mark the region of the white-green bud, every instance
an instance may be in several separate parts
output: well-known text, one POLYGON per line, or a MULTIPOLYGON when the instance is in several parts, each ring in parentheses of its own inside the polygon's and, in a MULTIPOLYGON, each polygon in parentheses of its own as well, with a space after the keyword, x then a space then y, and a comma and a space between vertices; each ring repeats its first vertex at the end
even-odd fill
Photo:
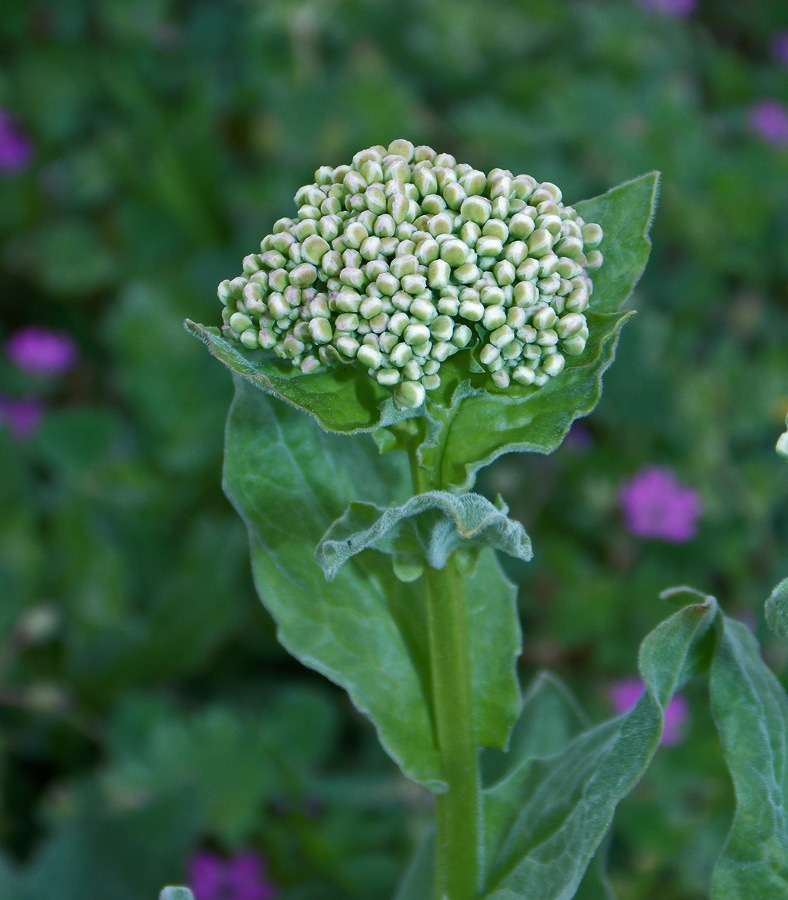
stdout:
POLYGON ((574 356, 579 356, 584 352, 587 340, 582 334, 577 334, 562 341, 561 346, 561 350, 565 355, 574 356))
POLYGON ((495 265, 493 269, 497 283, 504 286, 513 284, 516 278, 516 272, 515 267, 509 260, 502 260, 495 265))
POLYGON ((247 316, 239 312, 235 312, 230 318, 230 327, 236 334, 240 335, 248 329, 252 327, 252 320, 247 316))
POLYGON ((539 294, 538 290, 534 284, 528 281, 519 281, 514 286, 513 295, 514 303, 519 307, 530 307, 537 303, 539 299, 539 294))
POLYGON ((452 344, 459 349, 462 349, 470 344, 473 338, 473 332, 467 325, 460 323, 455 326, 451 341, 452 344))
POLYGON ((540 331, 546 329, 552 328, 557 320, 556 312, 549 306, 543 306, 535 312, 531 320, 532 325, 540 331))
POLYGON ((485 328, 491 332, 501 327, 506 321, 507 313, 503 306, 493 305, 495 306, 488 306, 485 310, 482 322, 485 328))
POLYGON ((406 274, 401 279, 401 286, 404 291, 414 296, 426 290, 427 284, 427 280, 424 275, 416 274, 406 274))
POLYGON ((373 319, 383 311, 383 304, 381 299, 374 297, 367 297, 361 302, 359 310, 364 319, 370 320, 373 319))
POLYGON ((512 373, 512 379, 522 385, 530 385, 534 383, 535 373, 533 369, 527 366, 517 366, 512 373))
POLYGON ((449 316, 453 318, 457 316, 459 309, 459 301, 457 298, 450 296, 444 296, 438 301, 437 308, 440 314, 449 316))
POLYGON ((586 269, 592 272, 602 266, 603 260, 603 254, 598 250, 590 250, 587 255, 587 262, 586 269))
POLYGON ((258 342, 257 334, 253 328, 250 328, 240 334, 240 341, 246 348, 252 350, 257 349, 259 345, 258 342))
POLYGON ((542 363, 542 370, 548 375, 553 377, 561 373, 565 366, 565 357, 560 353, 555 353, 548 356, 542 363))
POLYGON ((579 332, 585 324, 585 317, 577 313, 570 313, 560 318, 555 328, 559 338, 564 339, 571 337, 579 332))
POLYGON ((383 360, 382 355, 378 349, 369 344, 362 344, 357 351, 356 358, 362 365, 374 370, 379 368, 383 360))
POLYGON ((548 329, 540 331, 537 338, 537 344, 544 348, 547 347, 554 347, 558 342, 558 336, 554 329, 548 328, 548 329))
POLYGON ((550 252, 551 252, 553 244, 553 236, 547 229, 539 228, 532 233, 528 239, 527 243, 530 257, 538 259, 550 252))
POLYGON ((312 339, 316 344, 324 344, 330 342, 333 337, 333 329, 328 319, 324 318, 314 318, 309 321, 309 328, 312 339))
POLYGON ((426 325, 422 324, 409 324, 404 331, 404 339, 406 343, 412 346, 424 343, 428 341, 430 337, 430 332, 426 325))
MULTIPOLYGON (((438 312, 433 303, 429 300, 421 298, 416 298, 412 303, 409 310, 411 316, 426 324, 430 324, 438 316, 438 312)), ((407 276, 410 277, 422 277, 420 276, 407 276)))
POLYGON ((603 238, 603 230, 597 223, 589 223, 582 226, 581 232, 584 246, 590 249, 594 249, 599 245, 603 238))
POLYGON ((423 375, 423 371, 420 359, 413 358, 401 369, 403 379, 411 381, 419 381, 423 375))
POLYGON ((454 320, 448 315, 439 315, 431 322, 430 329, 431 336, 439 341, 449 341, 452 335, 454 328, 454 320))
POLYGON ((312 285, 317 278, 317 271, 314 265, 307 263, 303 263, 292 270, 289 274, 290 284, 297 287, 306 287, 312 285))
MULTIPOLYGON (((511 344, 514 340, 514 332, 506 323, 491 332, 489 339, 491 343, 500 349, 504 348, 511 344)), ((494 310, 499 308, 490 308, 494 310)))
POLYGON ((460 212, 464 220, 481 225, 487 222, 491 215, 492 209, 490 200, 484 197, 475 195, 469 196, 462 203, 460 207, 460 212))
POLYGON ((453 275, 455 280, 461 284, 468 284, 475 283, 481 274, 478 268, 475 264, 469 262, 455 269, 453 275))
POLYGON ((493 382, 498 388, 505 389, 509 387, 510 383, 510 374, 508 370, 504 368, 492 373, 491 378, 493 382))
POLYGON ((482 364, 488 367, 500 359, 500 349, 493 344, 489 343, 482 347, 479 355, 479 359, 482 364))
POLYGON ((358 329, 359 323, 358 315, 354 313, 343 313, 338 316, 335 323, 335 327, 337 331, 349 333, 354 332, 358 329))
POLYGON ((476 241, 475 250, 479 256, 486 256, 497 257, 502 253, 503 247, 502 242, 499 238, 483 235, 476 241))
POLYGON ((436 259, 429 265, 427 278, 430 287, 435 290, 440 290, 446 287, 449 283, 451 275, 451 270, 448 262, 442 259, 436 259))
POLYGON ((481 321, 485 313, 485 307, 480 301, 466 300, 460 303, 459 310, 459 315, 463 318, 476 322, 481 321))
POLYGON ((451 239, 443 242, 440 247, 440 257, 453 268, 459 267, 467 261, 469 249, 465 243, 458 239, 451 239))
POLYGON ((396 406, 403 409, 411 409, 416 408, 422 405, 426 398, 426 394, 425 389, 422 384, 414 381, 406 381, 397 385, 394 391, 394 401, 396 406))
POLYGON ((440 249, 439 245, 434 239, 430 238, 420 242, 417 246, 415 253, 416 258, 421 265, 428 266, 439 257, 440 249))
POLYGON ((408 326, 410 322, 409 316, 403 312, 397 312, 392 315, 388 327, 391 332, 397 336, 401 335, 408 326))

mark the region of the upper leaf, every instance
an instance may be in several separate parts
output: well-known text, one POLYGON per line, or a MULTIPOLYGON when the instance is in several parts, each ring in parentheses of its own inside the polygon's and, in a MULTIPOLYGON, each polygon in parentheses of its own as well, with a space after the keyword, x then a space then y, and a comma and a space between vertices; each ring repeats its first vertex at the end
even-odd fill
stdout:
POLYGON ((472 484, 475 472, 503 452, 515 450, 551 451, 560 443, 575 417, 589 413, 601 394, 601 376, 613 360, 618 333, 626 317, 619 312, 645 267, 650 245, 647 234, 656 199, 657 173, 652 173, 621 186, 600 197, 577 204, 575 209, 588 221, 598 222, 604 230, 604 263, 594 277, 594 291, 586 317, 589 332, 584 351, 577 357, 567 357, 567 369, 542 385, 495 387, 488 372, 480 373, 474 343, 441 364, 440 387, 428 393, 426 402, 415 409, 396 409, 391 392, 354 365, 340 365, 326 372, 305 375, 288 361, 271 357, 260 350, 248 351, 222 337, 219 330, 187 322, 188 330, 205 341, 213 354, 229 368, 267 392, 314 416, 324 429, 345 434, 391 427, 408 418, 425 417, 430 424, 428 438, 421 449, 422 459, 440 473, 443 487, 465 488, 472 484))
MULTIPOLYGON (((249 527, 255 580, 259 595, 277 623, 280 640, 293 655, 346 689, 355 705, 373 721, 384 747, 408 777, 438 791, 444 789, 433 728, 425 609, 418 589, 392 577, 390 561, 376 551, 355 554, 328 583, 314 559, 315 545, 358 495, 375 504, 403 503, 408 475, 402 454, 380 456, 371 440, 326 434, 289 406, 273 402, 240 377, 228 422, 225 462, 225 491, 249 527)), ((480 746, 504 747, 521 705, 514 663, 521 647, 514 588, 504 576, 491 549, 481 552, 475 576, 466 579, 466 599, 471 629, 472 685, 476 737, 480 746)))
POLYGON ((650 173, 620 186, 599 197, 576 204, 576 209, 588 221, 598 222, 606 234, 602 245, 606 260, 594 279, 594 291, 587 316, 590 334, 583 354, 559 376, 540 387, 510 387, 504 391, 459 385, 453 398, 447 398, 449 413, 440 415, 441 423, 421 450, 424 461, 441 472, 441 484, 456 489, 466 489, 472 485, 476 471, 505 452, 518 451, 552 452, 562 441, 574 419, 588 414, 599 401, 602 390, 602 375, 613 361, 620 329, 630 314, 619 311, 633 290, 645 267, 651 246, 648 234, 656 203, 659 174, 650 173))
POLYGON ((315 556, 328 578, 332 579, 347 560, 363 550, 370 548, 389 554, 404 553, 421 555, 432 568, 442 569, 451 555, 461 547, 474 550, 477 555, 484 546, 491 546, 527 562, 532 558, 531 542, 521 524, 508 518, 506 506, 498 508, 486 498, 474 493, 457 496, 443 491, 431 491, 412 498, 402 506, 383 509, 374 505, 356 502, 334 523, 318 545, 315 556))

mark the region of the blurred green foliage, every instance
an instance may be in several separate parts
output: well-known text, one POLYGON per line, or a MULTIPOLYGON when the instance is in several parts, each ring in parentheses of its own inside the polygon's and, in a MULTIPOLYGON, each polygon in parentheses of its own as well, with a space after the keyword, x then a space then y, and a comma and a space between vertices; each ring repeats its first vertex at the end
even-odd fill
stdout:
MULTIPOLYGON (((344 163, 359 148, 401 137, 431 145, 485 170, 498 165, 558 183, 571 203, 655 167, 664 173, 652 260, 631 304, 641 314, 627 327, 599 409, 553 457, 504 457, 487 473, 482 488, 501 492, 534 539, 535 560, 508 569, 521 586, 524 681, 540 666, 554 667, 576 687, 595 720, 608 714, 605 685, 634 671, 636 644, 668 611, 656 594, 673 583, 693 583, 754 627, 776 672, 785 677, 788 653, 762 626, 761 604, 788 569, 787 469, 772 451, 788 408, 788 148, 769 143, 750 128, 750 107, 765 98, 788 103, 788 70, 768 53, 772 37, 788 28, 788 11, 769 0, 700 2, 691 17, 669 16, 631 0, 478 2, 467 0, 104 0, 6 0, 0 20, 0 105, 33 140, 34 158, 25 170, 0 172, 0 341, 29 323, 67 331, 81 347, 80 366, 60 379, 35 379, 0 358, 0 394, 39 397, 48 409, 39 430, 23 440, 0 428, 0 896, 40 900, 144 898, 184 878, 186 861, 199 847, 254 848, 267 857, 285 899, 387 898, 427 816, 422 792, 401 781, 343 695, 287 659, 252 591, 245 533, 220 491, 222 433, 231 392, 230 379, 180 327, 184 317, 219 322, 215 284, 234 272, 318 165, 344 163), (628 534, 617 506, 621 482, 651 463, 672 467, 704 500, 698 537, 682 546, 628 534), (56 612, 50 630, 30 629, 31 610, 56 612)), ((732 799, 703 698, 690 691, 691 718, 683 744, 666 750, 620 814, 611 845, 611 872, 620 899, 698 900, 730 819, 732 799)))

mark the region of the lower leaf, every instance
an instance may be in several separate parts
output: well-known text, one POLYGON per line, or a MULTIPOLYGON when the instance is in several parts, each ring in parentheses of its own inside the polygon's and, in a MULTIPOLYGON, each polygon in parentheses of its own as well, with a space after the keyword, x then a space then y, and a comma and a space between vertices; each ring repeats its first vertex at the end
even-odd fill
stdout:
POLYGON ((490 900, 568 900, 575 895, 590 861, 609 828, 616 807, 640 779, 660 743, 665 707, 686 676, 698 666, 705 653, 702 642, 718 614, 715 600, 684 608, 664 622, 645 639, 641 647, 640 666, 646 689, 638 703, 629 713, 578 735, 564 750, 546 759, 527 759, 485 793, 488 866, 484 897, 490 900))
POLYGON ((712 710, 736 793, 737 808, 731 830, 713 875, 712 900, 743 900, 788 897, 788 738, 788 699, 783 688, 761 659, 757 642, 746 626, 721 616, 716 649, 711 665, 710 684, 712 710))

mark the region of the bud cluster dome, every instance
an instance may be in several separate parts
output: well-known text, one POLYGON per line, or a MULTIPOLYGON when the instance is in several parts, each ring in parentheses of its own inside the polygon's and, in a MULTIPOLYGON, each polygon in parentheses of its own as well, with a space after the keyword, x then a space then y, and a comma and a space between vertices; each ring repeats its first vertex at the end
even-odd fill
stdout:
POLYGON ((486 174, 444 153, 397 139, 387 147, 375 146, 355 154, 351 164, 317 169, 314 182, 296 192, 297 215, 277 221, 258 252, 243 259, 243 275, 219 284, 225 334, 249 350, 262 349, 288 360, 306 374, 351 363, 393 390, 395 403, 404 409, 422 405, 428 392, 441 386, 441 365, 458 351, 472 351, 475 363, 501 389, 513 383, 541 386, 564 369, 566 358, 582 354, 589 334, 585 315, 593 288, 590 274, 602 264, 600 225, 585 222, 571 206, 564 206, 558 186, 497 168, 486 174))

